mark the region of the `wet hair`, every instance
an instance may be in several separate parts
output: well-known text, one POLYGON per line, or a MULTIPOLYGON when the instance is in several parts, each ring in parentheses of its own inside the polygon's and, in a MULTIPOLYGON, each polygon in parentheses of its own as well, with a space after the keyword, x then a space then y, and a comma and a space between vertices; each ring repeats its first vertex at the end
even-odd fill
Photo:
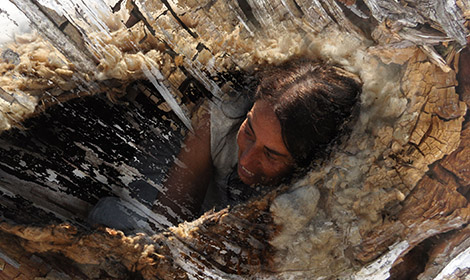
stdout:
POLYGON ((259 74, 259 84, 254 96, 254 100, 264 100, 271 104, 280 122, 283 141, 299 168, 307 167, 314 159, 326 156, 330 144, 336 141, 345 130, 346 125, 350 120, 357 106, 357 101, 362 89, 362 83, 357 76, 339 67, 327 64, 323 62, 300 59, 266 69, 259 74))

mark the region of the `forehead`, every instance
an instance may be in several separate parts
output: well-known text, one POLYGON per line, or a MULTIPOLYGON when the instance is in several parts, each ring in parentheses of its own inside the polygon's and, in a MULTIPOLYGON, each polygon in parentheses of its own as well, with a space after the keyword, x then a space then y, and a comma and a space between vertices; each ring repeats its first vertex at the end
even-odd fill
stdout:
POLYGON ((268 148, 284 154, 289 154, 283 140, 282 134, 282 130, 278 119, 273 110, 272 106, 268 102, 261 100, 255 102, 253 107, 248 115, 248 118, 252 128, 256 136, 257 141, 268 148))
POLYGON ((281 130, 280 123, 275 113, 271 104, 266 101, 262 100, 257 100, 254 104, 250 112, 251 113, 250 115, 252 123, 262 123, 266 125, 267 124, 272 127, 270 128, 275 128, 279 130, 280 131, 281 130))

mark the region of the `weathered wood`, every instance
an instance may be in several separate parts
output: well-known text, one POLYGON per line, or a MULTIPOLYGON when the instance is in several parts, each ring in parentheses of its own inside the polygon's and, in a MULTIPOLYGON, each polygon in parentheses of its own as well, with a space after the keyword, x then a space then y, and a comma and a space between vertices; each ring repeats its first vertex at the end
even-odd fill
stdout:
MULTIPOLYGON (((96 44, 91 52, 99 58, 98 71, 91 79, 101 84, 92 91, 72 89, 77 85, 64 78, 75 68, 70 63, 54 64, 44 59, 44 55, 31 56, 31 44, 44 53, 55 53, 38 38, 10 47, 20 55, 20 65, 1 64, 3 74, 0 86, 20 103, 8 98, 2 104, 2 129, 14 124, 32 127, 24 119, 54 103, 48 101, 82 92, 89 95, 102 90, 116 103, 125 101, 128 85, 138 79, 145 79, 145 69, 155 68, 165 78, 159 80, 190 111, 194 100, 201 96, 218 98, 223 92, 248 89, 246 78, 261 64, 279 62, 297 55, 326 59, 359 74, 364 82, 361 113, 352 133, 332 154, 330 159, 311 171, 306 178, 237 207, 207 214, 196 220, 154 235, 127 236, 111 229, 92 230, 83 220, 91 206, 102 196, 132 192, 132 187, 117 179, 131 171, 138 179, 142 166, 120 169, 119 162, 128 162, 134 153, 148 151, 140 146, 131 152, 124 148, 129 140, 141 139, 139 131, 150 132, 143 138, 154 137, 145 121, 154 119, 143 110, 132 111, 136 103, 111 105, 98 98, 63 105, 62 109, 89 100, 75 120, 103 122, 106 114, 89 113, 97 103, 115 116, 129 111, 138 121, 120 117, 106 125, 122 127, 93 134, 84 129, 74 134, 65 131, 77 129, 78 124, 52 124, 59 132, 41 136, 40 131, 7 132, 2 135, 2 217, 10 222, 0 224, 1 239, 0 250, 12 259, 4 266, 10 278, 44 276, 54 270, 78 278, 210 279, 329 278, 358 279, 361 271, 396 249, 397 253, 383 269, 393 279, 433 279, 448 269, 456 278, 468 274, 468 267, 453 272, 450 264, 468 249, 470 209, 468 201, 470 127, 466 119, 468 100, 468 49, 458 52, 468 33, 463 24, 470 7, 463 1, 451 3, 448 11, 441 2, 413 6, 394 1, 330 1, 144 1, 127 1, 126 6, 134 16, 131 28, 113 28, 109 35, 82 27, 96 44), (30 258, 45 260, 64 259, 71 270, 64 270, 64 264, 51 261, 51 270, 32 271, 30 258), (84 162, 91 165, 86 183, 72 177, 84 162), (15 143, 24 134, 42 145, 15 143), (66 143, 75 141, 80 150, 71 153, 66 143), (17 153, 29 156, 24 169, 17 153), (18 72, 27 77, 8 84, 18 72), (31 75, 34 70, 53 82, 31 75), (49 97, 43 91, 61 88, 49 97), (41 172, 30 166, 37 163, 46 171, 41 172), (98 144, 92 139, 107 134, 98 144), (61 197, 58 201, 49 201, 48 197, 61 197), (67 138, 56 141, 52 135, 67 138)), ((124 195, 130 201, 139 200, 138 195, 124 195)))
MULTIPOLYGON (((468 152, 470 131, 468 122, 460 135, 460 146, 452 153, 433 165, 431 169, 420 181, 404 202, 400 211, 380 227, 372 231, 370 235, 365 238, 356 257, 363 262, 367 262, 379 256, 390 246, 398 240, 406 240, 410 243, 408 248, 396 262, 395 267, 392 271, 392 279, 408 279, 419 275, 424 279, 433 279, 451 259, 468 248, 466 244, 470 238, 468 231, 465 227, 469 221, 470 207, 467 189, 466 172, 469 163, 468 158, 468 152), (410 255, 419 250, 417 257, 410 255), (448 259, 443 261, 446 255, 448 259)), ((469 60, 465 53, 461 58, 461 66, 467 67, 469 60)), ((461 90, 467 87, 466 78, 460 80, 461 90)), ((466 91, 460 91, 461 96, 465 96, 466 91)), ((462 72, 466 71, 465 67, 462 72)))
MULTIPOLYGON (((143 94, 140 94, 120 105, 113 104, 103 96, 86 97, 52 107, 39 116, 23 122, 24 130, 12 129, 3 133, 0 137, 1 171, 2 184, 1 197, 2 216, 16 223, 38 223, 47 224, 67 220, 77 225, 83 225, 87 219, 88 213, 101 197, 112 196, 119 197, 125 201, 132 201, 136 209, 143 211, 150 211, 154 201, 161 190, 161 181, 178 151, 183 131, 181 125, 173 115, 158 108, 159 105, 143 94)), ((149 223, 163 230, 165 221, 156 219, 149 223)), ((143 83, 130 86, 149 91, 143 83)))

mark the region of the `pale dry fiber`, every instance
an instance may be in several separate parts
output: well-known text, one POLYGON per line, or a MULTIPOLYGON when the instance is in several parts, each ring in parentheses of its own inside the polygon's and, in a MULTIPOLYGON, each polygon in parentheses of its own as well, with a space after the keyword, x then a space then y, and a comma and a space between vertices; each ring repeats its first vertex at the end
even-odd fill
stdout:
MULTIPOLYGON (((99 81, 115 79, 124 83, 144 77, 143 69, 154 65, 164 77, 166 85, 179 101, 178 87, 190 75, 194 76, 216 97, 225 89, 210 79, 210 74, 239 69, 251 73, 258 65, 281 62, 293 56, 304 56, 328 60, 358 74, 364 82, 360 114, 352 132, 332 154, 329 160, 310 172, 306 177, 290 186, 284 186, 259 199, 233 209, 206 215, 193 222, 184 224, 152 237, 141 235, 131 238, 110 230, 88 234, 79 232, 68 226, 40 227, 1 225, 2 232, 19 236, 24 247, 32 252, 60 252, 77 263, 91 264, 107 271, 120 266, 139 273, 145 278, 243 279, 249 276, 258 279, 317 279, 321 278, 362 279, 392 273, 397 277, 408 268, 401 265, 417 263, 408 252, 416 248, 429 246, 429 259, 421 270, 423 279, 435 278, 449 262, 468 247, 468 231, 469 207, 464 191, 468 185, 466 167, 469 163, 466 156, 469 129, 462 130, 467 107, 455 90, 458 55, 458 44, 467 34, 458 23, 468 16, 468 5, 462 1, 451 7, 463 12, 450 15, 441 7, 435 7, 437 15, 430 15, 426 5, 416 7, 402 6, 394 1, 364 1, 368 6, 355 6, 355 1, 346 2, 357 15, 369 11, 378 21, 377 25, 367 22, 372 32, 368 34, 347 17, 337 1, 316 2, 262 1, 246 1, 252 8, 250 14, 236 2, 220 1, 191 1, 167 2, 171 9, 160 1, 146 1, 144 5, 127 2, 128 10, 138 7, 147 24, 153 27, 155 37, 142 22, 129 29, 116 29, 108 36, 90 33, 98 59, 97 72, 89 79, 99 81), (436 29, 412 28, 426 22, 436 29), (455 23, 447 24, 447 19, 460 16, 455 23), (438 44, 446 50, 438 52, 433 46, 438 44), (168 48, 177 54, 169 56, 168 48)), ((34 97, 34 88, 25 87, 21 92, 34 97)), ((31 109, 21 119, 34 111, 34 104, 31 109)))

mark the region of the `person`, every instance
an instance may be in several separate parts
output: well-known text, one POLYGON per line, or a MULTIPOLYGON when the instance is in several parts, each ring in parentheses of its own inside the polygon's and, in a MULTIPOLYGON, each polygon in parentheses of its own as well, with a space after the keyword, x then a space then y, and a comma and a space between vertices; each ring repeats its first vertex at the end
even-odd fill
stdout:
POLYGON ((252 99, 245 94, 227 102, 211 103, 208 109, 200 111, 195 122, 194 131, 188 135, 174 165, 170 170, 165 184, 166 192, 155 205, 154 210, 168 212, 175 223, 184 220, 190 220, 200 215, 201 207, 204 212, 213 207, 220 208, 242 202, 254 193, 259 186, 271 187, 287 181, 296 176, 301 176, 314 159, 328 156, 329 146, 338 141, 354 114, 362 86, 360 79, 355 75, 339 67, 322 62, 303 59, 298 59, 265 69, 259 73, 259 83, 252 99), (252 107, 243 119, 233 116, 245 114, 233 113, 233 107, 243 109, 252 107))

